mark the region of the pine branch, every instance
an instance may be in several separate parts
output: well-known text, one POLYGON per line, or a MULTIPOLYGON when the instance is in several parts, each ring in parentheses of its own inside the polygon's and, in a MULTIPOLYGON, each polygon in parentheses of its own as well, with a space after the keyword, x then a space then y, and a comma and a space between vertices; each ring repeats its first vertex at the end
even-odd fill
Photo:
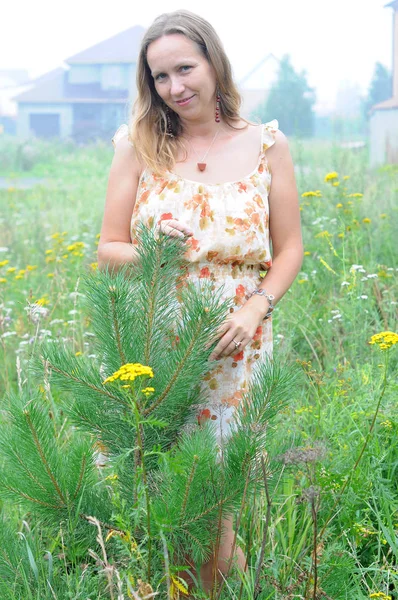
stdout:
POLYGON ((196 469, 199 458, 196 454, 194 458, 190 474, 187 480, 181 511, 180 522, 181 523, 185 515, 186 506, 190 489, 192 484, 192 482, 196 469))
POLYGON ((35 429, 33 424, 28 410, 24 410, 23 413, 25 417, 32 435, 34 442, 45 469, 52 482, 55 489, 60 499, 65 506, 68 504, 55 478, 47 461, 39 440, 36 429, 35 429))
POLYGON ((119 326, 117 315, 114 291, 115 291, 115 287, 111 285, 110 289, 111 295, 111 315, 113 323, 116 338, 116 342, 120 358, 120 365, 126 364, 127 360, 126 361, 125 355, 122 348, 119 326))
POLYGON ((73 496, 73 500, 75 500, 81 487, 85 471, 86 465, 86 456, 83 456, 80 470, 79 477, 75 492, 73 496))

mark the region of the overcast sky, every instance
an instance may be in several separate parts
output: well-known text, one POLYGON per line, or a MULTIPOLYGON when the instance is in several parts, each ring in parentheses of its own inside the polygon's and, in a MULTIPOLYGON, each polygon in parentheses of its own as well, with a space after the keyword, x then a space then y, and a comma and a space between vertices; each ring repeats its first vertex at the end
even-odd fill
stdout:
POLYGON ((242 2, 233 2, 209 0, 176 2, 169 0, 151 0, 144 2, 117 0, 102 3, 97 0, 69 0, 65 3, 58 0, 15 0, 3 7, 0 25, 0 68, 25 68, 33 78, 61 65, 65 59, 136 24, 147 27, 158 14, 184 8, 197 12, 210 21, 220 35, 232 64, 235 77, 238 81, 270 52, 281 58, 284 53, 290 53, 295 70, 306 69, 309 84, 316 88, 318 107, 333 105, 340 83, 346 81, 358 84, 365 94, 377 60, 391 69, 392 53, 392 8, 383 8, 389 0, 246 0, 242 2))

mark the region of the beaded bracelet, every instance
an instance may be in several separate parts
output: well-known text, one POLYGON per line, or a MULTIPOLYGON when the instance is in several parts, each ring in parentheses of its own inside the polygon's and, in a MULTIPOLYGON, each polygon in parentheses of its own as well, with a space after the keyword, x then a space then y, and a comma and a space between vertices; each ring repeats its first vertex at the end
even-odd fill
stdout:
POLYGON ((272 294, 267 294, 267 292, 263 289, 256 289, 247 296, 245 297, 248 299, 254 295, 254 294, 258 294, 264 296, 269 302, 269 307, 267 312, 263 319, 264 320, 268 319, 271 315, 271 314, 275 307, 274 306, 272 302, 274 300, 275 296, 272 294))

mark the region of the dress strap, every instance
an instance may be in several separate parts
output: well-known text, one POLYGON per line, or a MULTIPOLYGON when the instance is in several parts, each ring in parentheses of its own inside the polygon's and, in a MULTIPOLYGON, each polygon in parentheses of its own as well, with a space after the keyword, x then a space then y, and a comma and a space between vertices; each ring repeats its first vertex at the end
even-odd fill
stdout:
POLYGON ((113 136, 111 141, 115 149, 118 142, 121 138, 125 136, 129 133, 127 124, 121 124, 113 136))
POLYGON ((277 119, 273 120, 263 124, 262 129, 262 153, 264 154, 266 150, 274 144, 276 140, 275 136, 276 132, 279 128, 279 124, 277 119))

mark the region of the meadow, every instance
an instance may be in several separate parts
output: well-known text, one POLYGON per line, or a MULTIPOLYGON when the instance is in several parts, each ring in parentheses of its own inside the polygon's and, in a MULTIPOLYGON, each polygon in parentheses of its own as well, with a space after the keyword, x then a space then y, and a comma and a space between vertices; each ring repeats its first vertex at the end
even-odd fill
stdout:
MULTIPOLYGON (((299 193, 305 251, 301 273, 273 313, 274 359, 298 367, 301 374, 284 407, 274 418, 271 455, 280 458, 281 468, 269 498, 270 519, 265 519, 267 496, 261 494, 255 505, 243 512, 239 541, 245 546, 248 522, 253 533, 250 553, 254 566, 260 554, 266 528, 261 599, 325 598, 342 599, 398 599, 398 409, 397 405, 398 277, 397 249, 398 229, 398 164, 369 169, 369 147, 353 150, 341 149, 337 143, 292 139, 290 143, 299 193)), ((76 357, 95 358, 90 316, 84 309, 80 281, 82 273, 97 273, 96 253, 108 175, 113 152, 111 141, 79 147, 70 142, 29 141, 26 145, 7 137, 0 138, 1 176, 8 178, 9 186, 0 190, 0 388, 3 410, 35 382, 28 368, 41 343, 50 338, 68 346, 76 357), (46 182, 25 190, 17 186, 26 177, 46 178, 46 182)), ((137 598, 132 590, 111 584, 91 555, 76 554, 77 571, 66 564, 62 530, 46 529, 33 512, 1 496, 2 520, 0 526, 0 579, 7 581, 8 598, 137 598)), ((226 582, 221 598, 252 598, 254 587, 254 568, 251 580, 226 582)), ((121 580, 138 577, 136 572, 120 570, 121 580)), ((186 597, 176 582, 172 597, 186 597)), ((38 389, 45 395, 47 382, 43 380, 38 389)), ((51 395, 55 404, 60 392, 51 395)))

